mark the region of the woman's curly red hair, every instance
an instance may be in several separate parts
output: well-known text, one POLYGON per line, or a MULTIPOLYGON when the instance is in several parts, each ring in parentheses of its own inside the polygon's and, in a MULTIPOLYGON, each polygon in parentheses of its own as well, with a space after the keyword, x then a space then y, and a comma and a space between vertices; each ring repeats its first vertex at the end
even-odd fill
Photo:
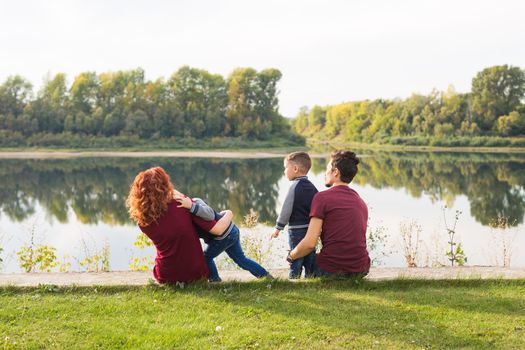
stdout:
POLYGON ((147 226, 156 222, 167 209, 169 204, 173 199, 174 193, 174 189, 169 176, 162 167, 154 167, 139 173, 135 178, 131 186, 129 194, 126 203, 131 218, 136 221, 139 226, 147 226))

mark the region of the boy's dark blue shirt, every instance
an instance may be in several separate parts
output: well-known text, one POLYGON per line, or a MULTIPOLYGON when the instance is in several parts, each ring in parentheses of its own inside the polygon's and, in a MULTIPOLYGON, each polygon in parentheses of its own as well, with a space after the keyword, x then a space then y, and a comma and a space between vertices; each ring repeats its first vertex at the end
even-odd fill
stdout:
POLYGON ((309 181, 307 176, 301 176, 294 179, 293 180, 282 207, 281 212, 277 220, 276 229, 283 230, 288 223, 290 229, 294 229, 307 228, 309 224, 310 217, 309 217, 311 205, 314 196, 318 191, 314 185, 309 181))

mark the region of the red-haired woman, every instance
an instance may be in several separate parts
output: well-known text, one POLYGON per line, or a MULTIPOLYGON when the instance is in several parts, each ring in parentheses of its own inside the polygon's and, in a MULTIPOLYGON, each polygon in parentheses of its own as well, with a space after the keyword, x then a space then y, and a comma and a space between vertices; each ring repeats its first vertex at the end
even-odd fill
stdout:
POLYGON ((208 270, 202 249, 194 224, 213 234, 220 235, 225 231, 232 219, 232 212, 228 210, 220 221, 205 221, 191 214, 187 209, 180 207, 174 199, 174 188, 169 176, 162 167, 154 167, 139 173, 131 186, 130 192, 126 202, 131 218, 135 220, 142 232, 152 240, 156 248, 157 252, 153 274, 156 280, 161 283, 189 282, 208 278, 208 270))

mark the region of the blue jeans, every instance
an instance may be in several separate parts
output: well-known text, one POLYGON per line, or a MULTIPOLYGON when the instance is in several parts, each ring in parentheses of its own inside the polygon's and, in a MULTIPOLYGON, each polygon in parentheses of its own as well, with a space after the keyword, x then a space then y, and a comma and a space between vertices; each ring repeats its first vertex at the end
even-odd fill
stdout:
POLYGON ((219 282, 222 280, 219 276, 217 268, 213 259, 225 251, 232 260, 241 268, 248 271, 256 277, 260 278, 268 275, 268 271, 266 270, 256 262, 250 259, 245 256, 240 243, 240 233, 238 227, 234 225, 229 235, 225 238, 221 240, 211 240, 207 242, 207 246, 204 252, 204 256, 209 269, 209 281, 215 282, 219 282))
MULTIPOLYGON (((289 278, 292 279, 300 278, 302 272, 303 266, 305 271, 305 277, 313 277, 315 262, 316 253, 314 249, 313 251, 304 257, 300 258, 296 260, 291 264, 289 274, 289 278)), ((301 229, 289 229, 289 242, 290 250, 293 250, 305 236, 308 228, 303 228, 301 229)))

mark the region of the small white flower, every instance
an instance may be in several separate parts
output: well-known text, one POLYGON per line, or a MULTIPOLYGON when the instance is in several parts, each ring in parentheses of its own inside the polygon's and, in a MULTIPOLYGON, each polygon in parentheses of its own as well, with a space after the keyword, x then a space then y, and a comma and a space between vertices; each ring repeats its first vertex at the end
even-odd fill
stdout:
POLYGON ((222 331, 223 329, 223 327, 221 326, 216 326, 215 330, 218 332, 222 331))
POLYGON ((157 303, 158 302, 155 298, 153 301, 153 303, 157 303))
POLYGON ((9 336, 6 336, 4 339, 4 341, 9 341, 10 337, 9 339, 9 336))

